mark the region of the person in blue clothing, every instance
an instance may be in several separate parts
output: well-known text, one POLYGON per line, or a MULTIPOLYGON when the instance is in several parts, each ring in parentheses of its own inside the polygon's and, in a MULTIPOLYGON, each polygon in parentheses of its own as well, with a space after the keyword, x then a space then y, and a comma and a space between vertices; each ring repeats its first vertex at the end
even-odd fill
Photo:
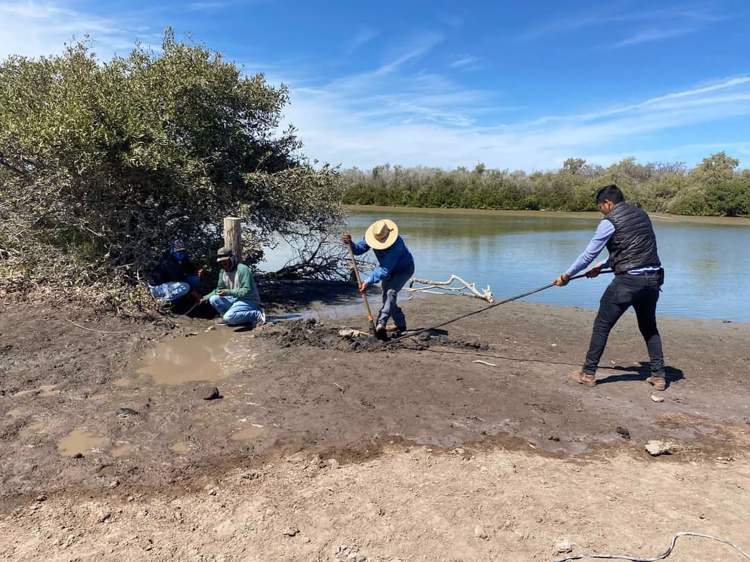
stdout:
POLYGON ((164 303, 173 303, 190 293, 197 302, 202 298, 197 290, 203 270, 195 265, 191 260, 183 241, 178 239, 173 242, 169 251, 164 254, 157 265, 151 272, 148 279, 149 290, 152 296, 157 300, 164 303))
POLYGON ((356 243, 352 241, 351 235, 345 233, 342 238, 342 242, 351 246, 354 255, 361 255, 372 249, 374 252, 379 264, 362 283, 359 289, 363 294, 370 286, 380 282, 382 287, 382 299, 383 305, 378 316, 376 326, 376 336, 383 339, 386 335, 386 327, 388 320, 392 318, 397 330, 402 333, 407 328, 405 315, 397 303, 398 293, 414 274, 414 259, 399 233, 398 227, 391 219, 381 219, 372 224, 366 231, 364 239, 356 243))

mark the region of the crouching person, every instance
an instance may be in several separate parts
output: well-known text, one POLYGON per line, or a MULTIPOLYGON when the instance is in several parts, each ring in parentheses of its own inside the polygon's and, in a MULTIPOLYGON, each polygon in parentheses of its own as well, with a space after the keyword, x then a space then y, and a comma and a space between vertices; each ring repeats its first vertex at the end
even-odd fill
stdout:
POLYGON ((342 242, 351 246, 354 255, 360 255, 366 253, 369 249, 373 249, 379 264, 362 284, 359 289, 363 293, 369 286, 380 282, 382 287, 382 297, 383 305, 379 313, 376 326, 376 336, 382 339, 386 337, 386 327, 388 320, 392 318, 398 332, 402 332, 407 329, 405 315, 397 303, 398 293, 413 276, 415 268, 413 257, 399 234, 397 225, 389 219, 383 219, 375 222, 366 231, 364 240, 357 243, 353 243, 351 236, 346 233, 342 238, 342 242))
POLYGON ((261 307, 259 293, 250 268, 244 264, 240 263, 238 258, 233 253, 231 249, 223 247, 217 252, 217 262, 222 269, 219 276, 216 290, 204 296, 202 302, 208 301, 211 305, 223 318, 218 322, 229 325, 248 325, 254 328, 265 323, 265 315, 261 307))
POLYGON ((168 252, 164 254, 157 265, 150 274, 148 282, 150 294, 158 301, 164 303, 174 303, 190 293, 197 302, 201 298, 197 290, 200 281, 199 277, 202 273, 202 269, 195 266, 191 260, 184 243, 180 240, 175 240, 168 252))

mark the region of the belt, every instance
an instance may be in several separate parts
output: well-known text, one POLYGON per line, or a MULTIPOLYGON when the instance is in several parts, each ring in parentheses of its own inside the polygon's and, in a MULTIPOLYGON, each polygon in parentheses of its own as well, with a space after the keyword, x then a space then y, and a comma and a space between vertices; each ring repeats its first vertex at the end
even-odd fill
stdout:
MULTIPOLYGON (((645 271, 641 271, 633 275, 644 276, 650 276, 659 275, 663 273, 663 267, 658 269, 645 271)), ((615 274, 616 276, 627 274, 634 270, 629 270, 625 271, 615 274)))

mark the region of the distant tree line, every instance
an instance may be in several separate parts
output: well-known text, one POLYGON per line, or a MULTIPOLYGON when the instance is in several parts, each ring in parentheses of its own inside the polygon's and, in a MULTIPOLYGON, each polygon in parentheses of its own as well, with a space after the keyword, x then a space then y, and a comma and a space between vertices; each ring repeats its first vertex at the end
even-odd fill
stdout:
POLYGON ((605 168, 577 158, 567 159, 560 170, 530 173, 490 169, 479 163, 473 170, 461 167, 451 171, 425 167, 407 168, 385 164, 366 172, 357 168, 342 171, 345 204, 408 206, 413 207, 527 210, 584 211, 596 210, 594 195, 598 187, 615 182, 624 192, 629 201, 649 211, 689 215, 737 216, 750 214, 750 170, 738 170, 739 161, 721 151, 708 157, 691 170, 681 163, 639 163, 633 158, 625 159, 605 168))

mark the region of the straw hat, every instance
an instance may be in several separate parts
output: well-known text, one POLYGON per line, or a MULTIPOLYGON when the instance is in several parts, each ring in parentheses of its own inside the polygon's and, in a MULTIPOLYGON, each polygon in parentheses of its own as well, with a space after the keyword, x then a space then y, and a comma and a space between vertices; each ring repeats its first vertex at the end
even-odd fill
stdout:
POLYGON ((376 250, 385 250, 394 244, 399 234, 397 225, 391 219, 381 219, 369 226, 365 234, 365 241, 370 247, 376 250))

